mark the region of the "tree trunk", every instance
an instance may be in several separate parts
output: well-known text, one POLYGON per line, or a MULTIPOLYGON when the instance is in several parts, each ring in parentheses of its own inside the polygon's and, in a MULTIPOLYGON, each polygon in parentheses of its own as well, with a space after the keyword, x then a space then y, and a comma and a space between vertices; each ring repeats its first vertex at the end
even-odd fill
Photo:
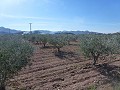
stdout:
POLYGON ((92 53, 93 59, 93 65, 96 65, 96 63, 100 55, 101 54, 97 54, 97 55, 94 53, 92 53))
POLYGON ((58 52, 60 52, 60 48, 56 48, 58 49, 58 52))
POLYGON ((70 45, 70 41, 68 41, 68 45, 70 45))
POLYGON ((46 44, 44 42, 43 45, 44 49, 46 46, 46 44))
POLYGON ((94 58, 93 65, 96 65, 97 59, 95 55, 94 58))

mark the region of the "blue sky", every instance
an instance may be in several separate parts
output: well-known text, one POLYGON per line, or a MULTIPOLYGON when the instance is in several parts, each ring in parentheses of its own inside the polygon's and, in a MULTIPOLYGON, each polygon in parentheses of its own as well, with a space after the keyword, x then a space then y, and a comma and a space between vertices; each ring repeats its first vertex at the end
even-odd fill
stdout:
POLYGON ((37 29, 44 30, 49 30, 53 31, 66 30, 80 30, 84 31, 86 30, 100 32, 106 33, 119 32, 120 30, 120 10, 119 12, 120 6, 120 0, 1 0, 0 3, 0 26, 2 26, 13 29, 22 30, 29 30, 29 24, 30 22, 33 23, 32 26, 32 30, 39 30, 37 29))

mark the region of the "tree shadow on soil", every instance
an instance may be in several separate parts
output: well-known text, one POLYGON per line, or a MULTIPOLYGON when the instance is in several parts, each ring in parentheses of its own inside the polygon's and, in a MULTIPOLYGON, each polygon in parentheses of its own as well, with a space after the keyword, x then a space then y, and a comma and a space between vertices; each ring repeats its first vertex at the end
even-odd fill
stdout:
POLYGON ((54 55, 61 59, 64 59, 73 60, 73 58, 77 59, 78 55, 76 53, 72 52, 71 52, 59 51, 61 52, 57 52, 53 53, 56 54, 54 55))
POLYGON ((119 83, 120 81, 120 67, 114 65, 110 65, 106 63, 105 64, 101 64, 97 65, 96 66, 97 71, 101 73, 99 74, 101 74, 107 77, 110 81, 112 85, 116 83, 119 83))

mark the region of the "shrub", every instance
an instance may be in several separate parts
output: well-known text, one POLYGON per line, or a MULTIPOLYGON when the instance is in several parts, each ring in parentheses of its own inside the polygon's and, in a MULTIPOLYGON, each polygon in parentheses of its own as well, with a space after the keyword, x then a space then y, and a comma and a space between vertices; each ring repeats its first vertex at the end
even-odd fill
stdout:
POLYGON ((31 55, 33 51, 33 48, 28 44, 30 43, 25 42, 22 38, 15 36, 2 36, 1 38, 2 40, 0 42, 0 90, 5 90, 6 80, 13 76, 13 74, 17 73, 17 71, 18 71, 28 63, 30 59, 29 58, 31 55))

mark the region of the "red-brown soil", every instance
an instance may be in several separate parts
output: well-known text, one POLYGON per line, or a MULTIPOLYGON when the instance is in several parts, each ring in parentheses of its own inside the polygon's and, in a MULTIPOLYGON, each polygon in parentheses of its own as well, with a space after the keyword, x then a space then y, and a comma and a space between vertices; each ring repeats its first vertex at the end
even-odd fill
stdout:
MULTIPOLYGON (((107 58, 99 61, 98 63, 101 64, 101 65, 93 66, 92 65, 92 60, 84 58, 84 57, 79 50, 79 45, 75 44, 71 44, 73 45, 65 46, 62 48, 61 49, 61 56, 56 53, 57 50, 51 47, 46 48, 42 48, 42 46, 40 45, 34 45, 35 49, 32 59, 30 67, 29 65, 22 69, 19 73, 17 73, 19 74, 9 81, 8 86, 9 87, 16 88, 14 89, 16 90, 93 90, 88 88, 95 86, 97 87, 97 90, 113 90, 111 87, 111 86, 113 79, 110 71, 115 71, 116 69, 116 72, 120 71, 120 67, 119 69, 120 63, 120 58, 107 58), (103 64, 103 66, 102 63, 109 63, 109 65, 103 64), (110 72, 110 76, 109 74, 110 72)), ((118 76, 113 75, 116 77, 118 76)), ((11 89, 11 90, 15 90, 13 89, 11 89)))

